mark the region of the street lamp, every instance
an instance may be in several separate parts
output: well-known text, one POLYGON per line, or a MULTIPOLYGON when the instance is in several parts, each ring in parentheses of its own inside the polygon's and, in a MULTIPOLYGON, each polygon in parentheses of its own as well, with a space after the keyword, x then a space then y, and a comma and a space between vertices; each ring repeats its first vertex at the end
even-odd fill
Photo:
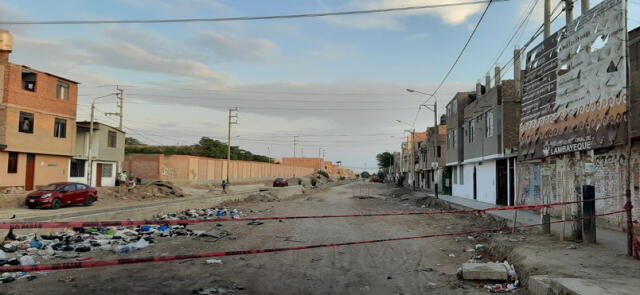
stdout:
POLYGON ((92 172, 93 168, 92 163, 92 148, 94 139, 93 134, 93 130, 95 115, 95 105, 97 100, 102 98, 109 97, 116 94, 117 93, 113 93, 105 95, 94 98, 91 105, 90 122, 90 131, 88 147, 88 157, 87 155, 89 167, 87 176, 88 183, 86 183, 90 186, 92 186, 92 172))
MULTIPOLYGON (((429 96, 424 103, 420 105, 420 108, 424 107, 433 111, 434 115, 434 147, 433 154, 437 164, 437 153, 439 134, 438 126, 437 105, 437 98, 435 98, 434 93, 429 94, 427 93, 411 89, 406 89, 406 91, 412 93, 416 93, 424 95, 429 96), (433 105, 429 105, 425 104, 432 98, 434 98, 433 105)), ((436 199, 438 194, 437 189, 437 183, 435 183, 435 191, 436 199)), ((433 173, 435 174, 438 170, 437 165, 433 173)))

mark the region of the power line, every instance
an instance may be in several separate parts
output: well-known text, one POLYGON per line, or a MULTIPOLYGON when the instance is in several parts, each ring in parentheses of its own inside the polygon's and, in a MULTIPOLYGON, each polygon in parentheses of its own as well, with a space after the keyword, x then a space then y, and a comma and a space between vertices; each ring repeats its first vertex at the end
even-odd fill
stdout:
MULTIPOLYGON (((484 10, 474 28, 454 62, 434 92, 430 96, 423 104, 427 102, 429 98, 436 96, 437 93, 444 84, 448 78, 466 50, 469 44, 476 32, 483 19, 491 5, 496 0, 490 0, 484 10)), ((419 106, 412 125, 415 126, 419 113, 421 109, 419 106)), ((438 118, 433 118, 436 120, 438 118)))
POLYGON ((281 15, 265 16, 243 17, 204 18, 172 19, 134 19, 112 20, 78 20, 56 21, 6 21, 0 22, 0 25, 66 25, 95 24, 131 24, 135 23, 142 24, 165 23, 211 22, 245 21, 264 20, 285 19, 304 18, 363 14, 382 13, 400 11, 421 10, 425 9, 472 5, 495 2, 505 2, 510 0, 485 0, 481 1, 460 2, 428 5, 399 7, 393 8, 343 11, 339 12, 315 13, 281 15))

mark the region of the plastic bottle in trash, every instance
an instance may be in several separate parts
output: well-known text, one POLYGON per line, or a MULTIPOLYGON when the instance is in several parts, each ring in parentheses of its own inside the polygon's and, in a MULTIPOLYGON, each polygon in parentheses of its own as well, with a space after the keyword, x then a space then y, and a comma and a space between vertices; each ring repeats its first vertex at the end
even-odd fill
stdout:
POLYGON ((32 256, 26 255, 19 257, 20 265, 25 266, 31 266, 36 265, 36 263, 32 256))

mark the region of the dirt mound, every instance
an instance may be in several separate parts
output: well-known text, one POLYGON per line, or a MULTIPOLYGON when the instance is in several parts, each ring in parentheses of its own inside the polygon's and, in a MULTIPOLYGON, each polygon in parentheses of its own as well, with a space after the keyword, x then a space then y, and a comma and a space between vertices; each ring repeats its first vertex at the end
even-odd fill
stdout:
POLYGON ((21 187, 7 187, 9 188, 0 189, 0 194, 19 194, 26 193, 26 191, 21 187))
POLYGON ((141 186, 136 186, 130 194, 134 197, 143 199, 156 198, 172 198, 177 197, 181 198, 185 196, 181 188, 168 181, 155 181, 148 184, 141 186))
POLYGON ((248 196, 245 200, 245 201, 250 202, 275 202, 280 201, 280 199, 274 195, 269 192, 257 192, 259 193, 252 194, 248 196))
POLYGON ((183 191, 179 186, 167 181, 154 181, 147 184, 134 187, 131 192, 127 189, 122 195, 119 187, 104 187, 98 188, 99 196, 104 199, 109 199, 113 198, 118 199, 132 199, 136 200, 147 199, 155 199, 178 198, 186 197, 183 191))

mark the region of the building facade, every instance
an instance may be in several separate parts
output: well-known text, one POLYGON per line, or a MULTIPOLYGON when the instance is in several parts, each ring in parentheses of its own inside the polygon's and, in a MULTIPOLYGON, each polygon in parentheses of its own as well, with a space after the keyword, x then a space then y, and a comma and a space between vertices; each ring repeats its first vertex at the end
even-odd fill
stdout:
POLYGON ((446 106, 447 128, 447 149, 445 165, 450 169, 452 184, 452 188, 451 195, 460 196, 465 190, 465 186, 464 167, 462 163, 464 159, 463 155, 465 146, 464 135, 464 126, 465 106, 471 101, 476 100, 476 94, 473 92, 458 92, 446 106))
MULTIPOLYGON (((122 167, 125 155, 125 133, 119 129, 102 123, 94 122, 93 133, 93 141, 91 149, 92 168, 91 175, 91 185, 96 187, 107 186, 115 186, 118 171, 122 171, 122 167)), ((69 176, 69 180, 88 184, 89 173, 89 158, 90 122, 77 122, 76 127, 76 143, 74 155, 70 163, 69 176)))
POLYGON ((78 83, 68 79, 20 65, 9 63, 9 56, 12 50, 12 36, 6 31, 0 31, 0 187, 19 187, 30 190, 52 182, 64 181, 68 179, 70 160, 74 153, 76 132, 75 127, 78 83))

